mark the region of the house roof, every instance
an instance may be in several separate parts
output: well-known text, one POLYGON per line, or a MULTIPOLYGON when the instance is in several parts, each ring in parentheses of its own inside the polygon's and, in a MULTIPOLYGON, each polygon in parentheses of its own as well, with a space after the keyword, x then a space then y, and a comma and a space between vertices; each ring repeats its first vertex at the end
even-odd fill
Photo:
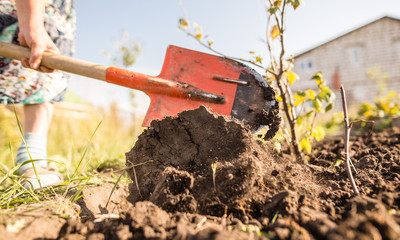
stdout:
POLYGON ((368 23, 363 25, 343 34, 336 37, 323 43, 309 49, 299 54, 295 55, 295 58, 299 57, 305 54, 310 52, 315 49, 330 43, 338 39, 356 31, 360 29, 370 25, 376 22, 380 21, 384 19, 388 19, 395 20, 400 22, 400 19, 398 18, 393 17, 389 16, 383 16, 368 23))

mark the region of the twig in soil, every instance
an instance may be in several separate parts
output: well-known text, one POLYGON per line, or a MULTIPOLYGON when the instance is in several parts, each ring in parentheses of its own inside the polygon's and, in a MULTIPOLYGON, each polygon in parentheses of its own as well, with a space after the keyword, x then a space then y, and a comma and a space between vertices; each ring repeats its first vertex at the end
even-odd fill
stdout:
POLYGON ((136 167, 132 166, 133 174, 134 172, 134 178, 136 179, 134 179, 136 186, 137 189, 140 197, 142 198, 142 197, 139 187, 136 173, 135 168, 136 167))
MULTIPOLYGON (((372 125, 371 132, 374 127, 375 122, 374 121, 364 120, 354 120, 349 123, 349 128, 351 129, 353 126, 353 124, 360 123, 370 123, 372 125)), ((349 158, 351 166, 356 175, 358 174, 358 172, 355 167, 351 159, 352 158, 349 158)))
POLYGON ((358 172, 355 167, 353 163, 350 158, 349 158, 351 166, 352 167, 354 172, 355 172, 356 176, 358 173, 358 172))
POLYGON ((107 219, 118 219, 121 217, 117 214, 101 214, 99 215, 95 215, 95 218, 94 223, 101 222, 107 219))
POLYGON ((350 163, 349 148, 349 141, 351 128, 350 127, 348 117, 347 106, 345 92, 343 85, 342 84, 340 88, 341 92, 343 109, 344 114, 345 130, 345 163, 346 171, 352 187, 355 194, 358 195, 360 194, 357 187, 352 174, 351 169, 350 163))
POLYGON ((196 225, 195 229, 198 229, 202 227, 207 220, 207 217, 203 217, 201 221, 196 225))
POLYGON ((136 166, 139 166, 145 164, 149 162, 153 162, 153 160, 148 160, 148 161, 140 163, 135 165, 131 165, 130 167, 124 169, 124 170, 127 169, 132 168, 132 170, 134 174, 134 179, 136 187, 138 191, 140 197, 142 198, 142 197, 139 187, 138 183, 137 176, 135 169, 136 166))

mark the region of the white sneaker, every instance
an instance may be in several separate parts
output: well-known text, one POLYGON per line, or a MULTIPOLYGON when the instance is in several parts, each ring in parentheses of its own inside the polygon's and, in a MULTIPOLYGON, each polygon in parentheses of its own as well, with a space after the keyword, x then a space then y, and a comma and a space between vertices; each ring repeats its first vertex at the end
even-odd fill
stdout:
POLYGON ((63 178, 56 168, 52 167, 36 167, 37 174, 39 178, 39 181, 38 179, 33 168, 26 169, 26 170, 22 172, 21 176, 25 178, 24 182, 22 183, 25 189, 33 189, 35 190, 46 187, 59 185, 59 184, 63 183, 63 178))

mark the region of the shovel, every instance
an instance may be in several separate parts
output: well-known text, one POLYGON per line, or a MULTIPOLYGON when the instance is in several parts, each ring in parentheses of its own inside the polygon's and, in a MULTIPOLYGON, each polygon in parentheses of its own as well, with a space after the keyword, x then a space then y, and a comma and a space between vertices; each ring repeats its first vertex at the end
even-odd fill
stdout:
MULTIPOLYGON (((167 50, 161 73, 157 76, 151 76, 114 67, 108 67, 56 54, 44 53, 41 64, 46 67, 100 80, 145 92, 151 99, 150 105, 143 122, 143 126, 150 126, 151 121, 161 119, 167 116, 176 116, 180 111, 195 109, 203 105, 210 111, 222 115, 231 116, 240 120, 249 125, 254 132, 262 126, 275 124, 280 121, 277 116, 277 104, 273 90, 258 73, 243 64, 230 59, 170 45, 167 50)), ((0 56, 17 60, 30 57, 30 49, 10 43, 0 42, 0 56)))

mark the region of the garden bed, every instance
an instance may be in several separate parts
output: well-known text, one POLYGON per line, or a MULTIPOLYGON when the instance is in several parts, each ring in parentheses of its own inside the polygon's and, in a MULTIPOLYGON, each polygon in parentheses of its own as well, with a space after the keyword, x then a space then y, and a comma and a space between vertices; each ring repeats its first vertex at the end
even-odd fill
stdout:
MULTIPOLYGON (((313 152, 299 161, 283 151, 278 153, 269 142, 262 142, 254 138, 253 134, 238 121, 209 113, 206 109, 200 108, 192 111, 182 112, 178 118, 169 118, 153 122, 151 127, 142 133, 133 149, 126 154, 128 166, 135 166, 128 171, 133 183, 119 185, 107 207, 106 203, 113 186, 109 184, 85 189, 82 197, 71 211, 80 211, 80 217, 66 220, 43 215, 31 221, 27 216, 23 228, 15 233, 6 230, 5 224, 0 227, 3 236, 25 239, 45 238, 76 239, 285 239, 400 239, 400 130, 394 127, 381 132, 371 132, 351 138, 351 158, 356 170, 355 179, 361 195, 355 197, 342 162, 345 142, 342 138, 329 138, 313 146, 313 152), (43 220, 46 224, 34 224, 43 220)), ((19 215, 7 220, 11 225, 25 218, 19 215)))

